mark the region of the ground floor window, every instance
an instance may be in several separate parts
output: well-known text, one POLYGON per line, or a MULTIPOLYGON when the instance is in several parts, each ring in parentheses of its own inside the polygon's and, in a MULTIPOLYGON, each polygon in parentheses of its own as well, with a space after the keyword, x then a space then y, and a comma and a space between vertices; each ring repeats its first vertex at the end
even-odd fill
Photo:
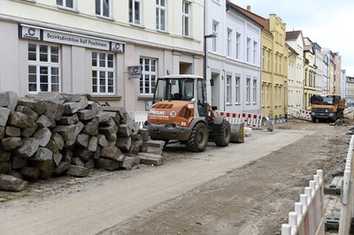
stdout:
POLYGON ((157 66, 158 60, 153 58, 141 57, 140 60, 140 64, 142 67, 142 74, 140 80, 140 94, 143 95, 153 95, 155 91, 155 86, 157 75, 157 66))
POLYGON ((235 97, 235 102, 237 105, 240 104, 241 100, 241 79, 239 75, 236 75, 235 80, 235 90, 236 88, 235 97))
POLYGON ((253 103, 256 104, 257 102, 257 89, 258 89, 257 85, 257 81, 255 78, 253 81, 253 103))
POLYGON ((29 43, 28 46, 28 91, 32 93, 41 92, 59 92, 61 88, 60 87, 60 51, 58 45, 39 44, 33 43, 29 43))
POLYGON ((231 105, 232 99, 232 75, 227 75, 226 78, 226 103, 229 105, 231 105))
POLYGON ((114 54, 110 53, 102 52, 92 52, 92 93, 100 95, 110 95, 114 94, 115 90, 115 67, 114 54))
POLYGON ((251 100, 251 78, 247 78, 246 81, 246 103, 249 104, 250 104, 251 100))

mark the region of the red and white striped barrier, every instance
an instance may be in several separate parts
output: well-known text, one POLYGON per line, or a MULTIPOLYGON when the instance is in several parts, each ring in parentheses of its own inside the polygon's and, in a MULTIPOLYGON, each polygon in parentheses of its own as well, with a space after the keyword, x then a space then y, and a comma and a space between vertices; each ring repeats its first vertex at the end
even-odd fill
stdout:
POLYGON ((262 115, 258 114, 246 113, 228 112, 224 112, 218 111, 216 113, 221 116, 222 116, 232 124, 237 124, 244 123, 246 127, 255 128, 261 128, 262 124, 262 115))
POLYGON ((289 215, 288 224, 282 224, 281 229, 281 235, 325 235, 324 219, 325 215, 324 206, 324 184, 323 171, 318 169, 317 173, 309 183, 309 187, 305 187, 304 194, 300 194, 300 201, 295 203, 294 211, 290 212, 289 215))
POLYGON ((307 110, 295 108, 289 107, 288 110, 288 116, 290 117, 299 118, 297 119, 302 119, 310 121, 312 120, 311 113, 312 112, 307 110))

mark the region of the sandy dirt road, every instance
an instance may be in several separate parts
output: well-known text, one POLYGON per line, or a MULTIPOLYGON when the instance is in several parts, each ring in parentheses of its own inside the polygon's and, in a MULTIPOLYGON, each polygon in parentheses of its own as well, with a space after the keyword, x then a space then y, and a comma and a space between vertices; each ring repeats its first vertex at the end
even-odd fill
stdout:
POLYGON ((265 157, 250 163, 243 167, 230 171, 225 175, 210 181, 174 199, 150 209, 139 215, 102 232, 101 234, 137 235, 156 234, 178 234, 189 235, 194 234, 212 235, 216 234, 229 235, 271 235, 280 234, 280 224, 286 222, 288 213, 293 207, 294 202, 317 169, 324 169, 328 177, 345 157, 349 137, 345 135, 346 127, 330 127, 326 124, 319 124, 315 126, 310 124, 301 127, 305 129, 315 129, 314 133, 275 151, 265 157))
MULTIPOLYGON (((142 215, 140 223, 143 229, 149 227, 149 223, 144 215, 150 217, 149 213, 145 214, 149 209, 162 203, 171 200, 179 204, 179 196, 188 197, 193 189, 197 189, 204 184, 226 174, 225 180, 230 179, 236 169, 251 163, 300 140, 307 136, 312 135, 314 131, 304 129, 302 130, 277 130, 273 133, 255 132, 253 136, 248 139, 247 143, 240 145, 233 145, 227 148, 210 147, 208 152, 198 154, 184 153, 186 152, 169 153, 171 160, 161 167, 156 168, 150 167, 127 173, 120 172, 95 175, 83 181, 71 181, 72 184, 57 182, 50 186, 51 190, 46 190, 37 185, 37 190, 32 190, 24 197, 0 203, 0 234, 27 234, 95 234, 101 231, 120 234, 115 225, 126 224, 124 232, 135 233, 128 221, 135 221, 137 217, 128 220, 132 217, 142 215)), ((151 218, 152 226, 145 232, 140 230, 140 234, 169 234, 156 232, 161 230, 154 226, 160 216, 165 216, 158 211, 151 218)), ((166 216, 166 223, 174 218, 166 216)), ((248 174, 257 176, 253 172, 248 171, 248 174)), ((257 199, 262 200, 266 193, 257 199)), ((238 197, 236 191, 233 197, 238 197)), ((197 207, 198 203, 197 197, 195 201, 197 207)), ((277 168, 274 168, 273 172, 277 172, 277 168)), ((181 208, 187 204, 180 204, 181 208)), ((180 213, 176 211, 176 216, 180 213)), ((263 171, 260 167, 259 171, 263 171)))

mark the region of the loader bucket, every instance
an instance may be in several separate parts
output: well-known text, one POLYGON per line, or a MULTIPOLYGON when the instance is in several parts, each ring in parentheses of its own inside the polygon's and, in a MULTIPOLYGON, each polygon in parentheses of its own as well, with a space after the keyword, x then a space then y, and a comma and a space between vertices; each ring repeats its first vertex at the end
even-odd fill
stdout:
POLYGON ((233 143, 244 143, 245 141, 244 124, 245 123, 241 123, 239 124, 231 124, 231 135, 230 142, 233 143))

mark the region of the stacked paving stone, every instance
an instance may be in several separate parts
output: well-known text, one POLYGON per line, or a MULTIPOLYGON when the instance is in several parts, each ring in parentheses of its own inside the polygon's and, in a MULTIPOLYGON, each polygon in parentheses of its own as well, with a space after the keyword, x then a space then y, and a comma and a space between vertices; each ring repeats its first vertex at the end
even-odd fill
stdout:
POLYGON ((21 191, 26 185, 25 181, 35 181, 41 179, 46 179, 56 176, 68 175, 76 177, 87 177, 91 169, 96 168, 108 170, 131 169, 140 163, 140 158, 134 155, 142 151, 146 151, 146 143, 149 139, 148 132, 144 130, 139 130, 135 124, 124 111, 116 107, 102 106, 92 101, 89 101, 87 96, 63 94, 54 94, 46 93, 20 98, 13 92, 5 92, 0 94, 0 190, 21 191))

